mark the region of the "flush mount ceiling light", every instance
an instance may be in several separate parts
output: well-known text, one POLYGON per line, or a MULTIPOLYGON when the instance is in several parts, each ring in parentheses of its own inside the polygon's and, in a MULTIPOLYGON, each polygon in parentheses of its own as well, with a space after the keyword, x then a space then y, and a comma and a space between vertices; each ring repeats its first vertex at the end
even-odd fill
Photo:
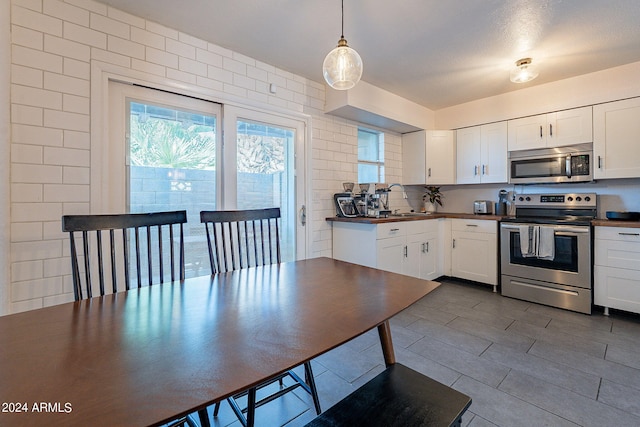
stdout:
POLYGON ((518 83, 524 83, 532 80, 536 78, 539 73, 536 67, 532 65, 532 58, 524 58, 519 60, 515 62, 516 67, 512 70, 510 74, 510 78, 511 82, 518 83))
POLYGON ((345 90, 350 89, 355 86, 362 76, 363 66, 361 58, 358 53, 347 45, 347 41, 344 37, 344 0, 342 0, 342 30, 341 37, 336 48, 333 49, 325 58, 323 64, 323 75, 328 85, 337 90, 345 90))

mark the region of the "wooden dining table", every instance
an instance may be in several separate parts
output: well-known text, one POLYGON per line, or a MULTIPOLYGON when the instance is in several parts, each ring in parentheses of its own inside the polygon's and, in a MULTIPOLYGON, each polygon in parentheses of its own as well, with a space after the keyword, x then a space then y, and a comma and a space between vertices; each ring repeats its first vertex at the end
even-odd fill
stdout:
POLYGON ((378 329, 386 365, 395 363, 389 319, 437 288, 437 283, 326 258, 315 258, 172 282, 6 316, 0 318, 0 426, 155 426, 206 407, 310 360, 374 328, 378 329))

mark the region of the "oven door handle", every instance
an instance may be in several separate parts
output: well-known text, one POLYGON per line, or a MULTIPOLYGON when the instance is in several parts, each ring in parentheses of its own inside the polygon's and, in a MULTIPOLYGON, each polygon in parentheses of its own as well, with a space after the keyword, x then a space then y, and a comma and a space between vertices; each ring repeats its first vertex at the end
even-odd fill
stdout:
MULTIPOLYGON (((580 234, 589 233, 589 227, 583 228, 558 226, 553 226, 554 230, 556 234, 566 235, 571 234, 580 234)), ((508 225, 502 224, 501 227, 506 230, 515 230, 519 231, 520 227, 515 225, 508 225)))

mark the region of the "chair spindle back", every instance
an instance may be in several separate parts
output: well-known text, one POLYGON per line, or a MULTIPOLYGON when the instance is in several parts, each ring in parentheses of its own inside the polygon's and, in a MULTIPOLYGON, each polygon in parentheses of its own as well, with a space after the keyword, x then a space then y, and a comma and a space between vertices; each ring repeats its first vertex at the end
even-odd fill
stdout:
POLYGON ((74 295, 76 301, 93 296, 93 274, 97 274, 100 296, 105 295, 105 278, 111 276, 111 290, 114 294, 124 283, 124 290, 130 290, 131 257, 135 257, 136 287, 141 287, 143 283, 143 272, 147 274, 147 285, 153 285, 155 275, 162 284, 165 279, 165 266, 170 267, 170 281, 185 279, 184 241, 183 226, 187 221, 186 211, 182 211, 103 215, 66 215, 62 217, 62 230, 69 233, 74 295), (77 237, 81 238, 81 253, 78 249, 77 237), (129 246, 130 238, 133 242, 133 255, 129 246), (87 295, 83 295, 83 283, 87 295), (177 255, 175 246, 176 240, 178 244, 177 255), (105 258, 104 252, 108 252, 108 258, 105 258), (168 248, 168 258, 164 248, 168 248), (163 235, 163 229, 169 233, 163 235), (84 268, 81 273, 81 264, 84 268))
POLYGON ((281 263, 280 238, 279 220, 281 217, 279 208, 262 209, 227 211, 201 211, 200 218, 206 229, 210 263, 213 274, 262 265, 281 263))

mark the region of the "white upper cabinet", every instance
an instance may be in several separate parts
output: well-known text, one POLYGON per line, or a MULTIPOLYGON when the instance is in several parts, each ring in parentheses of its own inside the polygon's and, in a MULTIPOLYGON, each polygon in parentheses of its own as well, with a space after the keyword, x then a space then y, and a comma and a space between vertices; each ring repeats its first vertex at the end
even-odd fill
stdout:
POLYGON ((640 177, 640 98, 629 99, 597 105, 593 107, 594 124, 594 153, 593 166, 595 179, 616 178, 631 178, 640 177))
POLYGON ((585 143, 593 142, 593 121, 592 106, 584 107, 516 119, 508 121, 508 151, 544 148, 550 148, 585 143))
POLYGON ((455 157, 456 151, 455 146, 454 131, 446 130, 430 130, 402 134, 403 172, 403 184, 408 185, 414 184, 429 185, 444 185, 455 184, 456 179, 455 172, 455 157))
POLYGON ((456 136, 457 158, 457 175, 456 184, 484 183, 502 183, 507 182, 507 121, 457 130, 456 136))

